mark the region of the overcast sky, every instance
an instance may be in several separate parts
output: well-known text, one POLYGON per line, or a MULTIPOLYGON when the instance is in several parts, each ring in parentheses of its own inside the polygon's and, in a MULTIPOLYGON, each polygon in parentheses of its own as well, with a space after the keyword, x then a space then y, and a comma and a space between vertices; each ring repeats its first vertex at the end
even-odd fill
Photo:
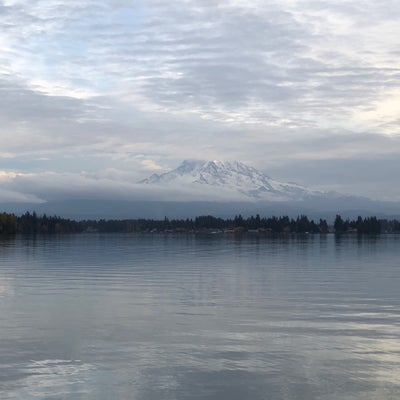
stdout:
POLYGON ((129 197, 137 181, 157 171, 162 172, 175 167, 185 158, 241 160, 277 179, 293 181, 318 188, 385 199, 400 200, 400 2, 396 0, 223 0, 103 0, 2 0, 0 6, 0 200, 37 200, 57 196, 97 194, 129 197))

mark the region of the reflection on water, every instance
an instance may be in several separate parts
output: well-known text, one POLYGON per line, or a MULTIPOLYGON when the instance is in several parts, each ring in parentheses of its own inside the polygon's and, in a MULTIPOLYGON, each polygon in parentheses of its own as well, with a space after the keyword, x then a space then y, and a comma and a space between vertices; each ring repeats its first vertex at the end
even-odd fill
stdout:
POLYGON ((222 399, 398 399, 400 391, 400 307, 399 285, 400 281, 400 238, 396 236, 364 237, 305 236, 272 238, 261 237, 142 235, 93 235, 18 237, 0 242, 0 399, 222 399))

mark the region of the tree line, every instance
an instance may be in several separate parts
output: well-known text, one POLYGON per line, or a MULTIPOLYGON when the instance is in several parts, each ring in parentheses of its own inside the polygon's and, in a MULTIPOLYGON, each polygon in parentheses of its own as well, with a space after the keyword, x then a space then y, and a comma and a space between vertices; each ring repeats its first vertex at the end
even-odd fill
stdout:
POLYGON ((20 216, 3 212, 0 216, 0 234, 53 234, 91 232, 109 233, 138 232, 197 232, 219 230, 228 230, 236 232, 244 232, 299 233, 323 233, 334 232, 338 234, 346 233, 371 234, 378 234, 382 232, 395 232, 400 233, 400 222, 396 220, 378 219, 374 216, 363 218, 359 216, 356 220, 344 219, 337 214, 332 227, 330 227, 325 219, 313 220, 304 215, 293 218, 286 216, 261 217, 258 215, 245 218, 240 215, 226 219, 216 217, 209 215, 188 219, 170 219, 166 217, 161 220, 148 219, 96 220, 89 220, 77 221, 56 216, 39 215, 28 212, 20 216))
POLYGON ((0 234, 14 234, 18 233, 29 234, 34 234, 41 233, 46 234, 69 233, 76 233, 83 232, 84 230, 79 221, 75 221, 55 216, 49 217, 45 214, 39 217, 34 211, 33 213, 27 212, 21 216, 16 216, 16 215, 3 212, 0 215, 0 234))

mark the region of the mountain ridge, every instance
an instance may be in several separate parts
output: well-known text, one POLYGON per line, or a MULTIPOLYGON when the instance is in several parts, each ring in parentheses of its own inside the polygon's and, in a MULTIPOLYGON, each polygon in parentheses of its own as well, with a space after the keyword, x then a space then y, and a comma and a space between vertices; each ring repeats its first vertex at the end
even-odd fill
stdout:
POLYGON ((161 186, 167 186, 171 184, 178 184, 185 187, 204 185, 204 187, 212 187, 212 190, 227 189, 234 193, 237 192, 251 200, 285 201, 290 200, 304 200, 310 197, 324 197, 330 195, 326 192, 320 191, 308 188, 299 184, 290 182, 281 182, 274 179, 252 167, 238 161, 231 162, 215 160, 210 161, 204 160, 184 160, 177 168, 161 174, 154 174, 138 183, 143 184, 161 186))

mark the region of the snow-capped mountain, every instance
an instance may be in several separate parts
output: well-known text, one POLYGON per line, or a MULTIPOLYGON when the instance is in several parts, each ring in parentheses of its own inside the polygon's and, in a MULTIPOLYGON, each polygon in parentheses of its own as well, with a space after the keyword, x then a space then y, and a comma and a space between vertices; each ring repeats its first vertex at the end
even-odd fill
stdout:
POLYGON ((318 196, 325 196, 326 193, 310 189, 294 183, 284 183, 275 180, 255 169, 240 162, 205 161, 203 160, 184 160, 180 166, 173 170, 162 174, 154 174, 140 182, 144 184, 166 187, 176 186, 196 189, 197 192, 201 187, 205 190, 210 189, 214 191, 216 195, 221 191, 240 194, 241 198, 246 198, 250 200, 267 200, 274 201, 303 200, 307 198, 318 196))

